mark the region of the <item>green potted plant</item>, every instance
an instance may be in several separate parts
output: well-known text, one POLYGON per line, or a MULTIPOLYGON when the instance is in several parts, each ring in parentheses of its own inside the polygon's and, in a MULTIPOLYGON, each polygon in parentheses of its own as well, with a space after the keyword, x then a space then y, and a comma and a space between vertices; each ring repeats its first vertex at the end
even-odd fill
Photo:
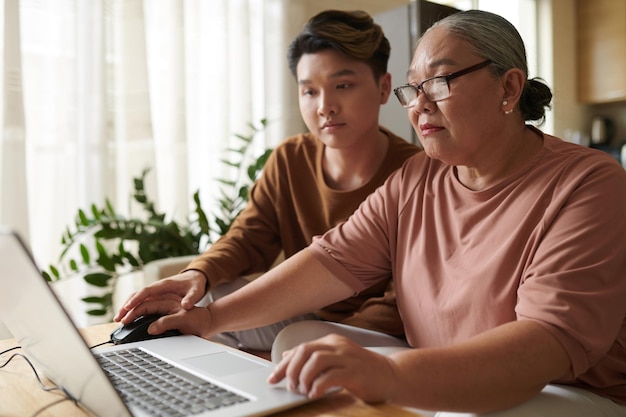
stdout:
POLYGON ((145 192, 144 181, 150 170, 146 168, 139 178, 133 178, 134 192, 131 198, 139 204, 142 212, 140 216, 128 217, 119 214, 107 198, 101 208, 93 203, 88 211, 79 208, 73 225, 67 227, 61 239, 62 249, 58 265, 50 265, 49 270, 42 272, 49 282, 80 274, 88 284, 102 289, 101 294, 81 298, 91 306, 86 313, 92 316, 104 316, 112 314, 114 286, 120 275, 140 270, 149 262, 160 259, 201 253, 204 247, 226 233, 247 202, 250 187, 258 177, 272 149, 266 149, 259 157, 251 155, 254 138, 267 125, 264 118, 257 126, 250 124, 251 134, 236 136, 241 144, 239 148, 229 148, 230 158, 222 159, 223 163, 236 169, 237 177, 233 180, 217 179, 221 184, 221 194, 213 208, 210 219, 201 204, 199 190, 192 195, 195 207, 186 222, 180 223, 168 218, 167 214, 158 211, 154 203, 145 192))

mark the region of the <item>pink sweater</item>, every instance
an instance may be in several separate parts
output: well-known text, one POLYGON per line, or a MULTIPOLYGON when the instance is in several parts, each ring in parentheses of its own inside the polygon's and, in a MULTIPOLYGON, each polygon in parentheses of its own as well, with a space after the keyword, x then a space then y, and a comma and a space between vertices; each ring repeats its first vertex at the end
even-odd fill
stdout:
POLYGON ((626 405, 626 172, 606 154, 544 135, 544 147, 528 166, 488 190, 470 191, 456 179, 455 169, 421 153, 413 157, 364 203, 348 222, 315 239, 309 249, 328 269, 358 292, 392 274, 395 280, 397 300, 409 343, 415 347, 436 347, 457 343, 501 324, 516 320, 532 320, 541 324, 558 339, 568 352, 572 365, 571 374, 564 380, 554 382, 577 385, 626 405))

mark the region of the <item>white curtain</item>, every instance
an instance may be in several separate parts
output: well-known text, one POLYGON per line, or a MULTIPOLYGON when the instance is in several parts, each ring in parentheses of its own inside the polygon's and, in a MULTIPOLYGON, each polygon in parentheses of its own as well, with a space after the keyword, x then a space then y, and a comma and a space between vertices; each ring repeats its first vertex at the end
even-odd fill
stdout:
POLYGON ((60 249, 60 236, 79 208, 87 208, 93 203, 101 206, 106 196, 124 215, 133 210, 129 202, 133 178, 149 167, 148 194, 158 202, 158 208, 177 220, 186 220, 192 205, 191 194, 199 188, 206 209, 217 195, 217 178, 227 174, 219 161, 235 133, 248 134, 248 123, 267 118, 268 124, 257 147, 274 146, 287 136, 303 130, 297 107, 295 85, 286 63, 286 48, 292 36, 301 28, 306 13, 297 1, 281 0, 3 0, 3 36, 2 135, 0 141, 0 223, 18 229, 28 241, 42 268, 56 262, 60 249))
POLYGON ((8 2, 2 9, 2 21, 5 22, 2 33, 5 39, 9 36, 14 36, 16 42, 5 42, 2 56, 3 72, 2 94, 3 98, 2 107, 2 146, 0 146, 0 217, 0 224, 6 223, 11 225, 24 234, 24 238, 28 239, 29 225, 23 213, 28 209, 27 195, 24 191, 26 187, 26 174, 24 168, 26 160, 26 151, 24 129, 24 114, 22 84, 22 75, 19 44, 20 40, 19 13, 16 2, 8 2))

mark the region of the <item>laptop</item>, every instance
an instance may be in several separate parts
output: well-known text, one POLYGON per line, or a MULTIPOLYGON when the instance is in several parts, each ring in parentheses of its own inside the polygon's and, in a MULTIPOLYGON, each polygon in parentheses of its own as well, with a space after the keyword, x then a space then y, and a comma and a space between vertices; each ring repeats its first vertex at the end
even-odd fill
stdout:
MULTIPOLYGON (((42 275, 29 251, 15 231, 0 228, 0 317, 36 368, 74 399, 98 416, 115 416, 194 415, 212 417, 260 416, 291 408, 309 401, 306 397, 286 390, 284 386, 267 384, 266 380, 273 367, 271 362, 232 348, 194 336, 183 335, 91 349, 86 343, 49 284, 42 275), (145 365, 139 365, 139 371, 160 374, 168 370, 180 376, 184 382, 181 386, 156 394, 161 397, 169 395, 177 401, 189 396, 198 407, 192 407, 191 415, 158 406, 154 412, 149 411, 153 400, 148 392, 141 391, 143 405, 123 394, 113 384, 120 384, 120 376, 107 369, 111 362, 125 362, 129 356, 140 358, 145 365), (226 393, 226 399, 212 400, 215 390, 226 393), (193 396, 192 391, 197 389, 201 390, 193 396), (209 403, 211 409, 206 409, 205 403, 209 403)), ((163 389, 164 384, 156 383, 156 388, 163 389)), ((121 372, 128 371, 125 365, 121 372)), ((135 376, 135 380, 145 378, 135 376)))

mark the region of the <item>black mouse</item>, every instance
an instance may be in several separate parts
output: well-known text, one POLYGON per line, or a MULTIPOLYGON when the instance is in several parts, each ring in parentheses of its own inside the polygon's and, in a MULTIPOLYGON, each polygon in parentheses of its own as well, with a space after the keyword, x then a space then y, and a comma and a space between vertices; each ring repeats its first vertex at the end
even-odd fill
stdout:
POLYGON ((162 316, 157 314, 152 315, 147 315, 138 317, 131 323, 120 326, 113 331, 110 336, 111 340, 114 344, 121 344, 165 337, 180 335, 182 334, 177 330, 169 330, 157 335, 150 335, 147 330, 150 324, 162 316))

